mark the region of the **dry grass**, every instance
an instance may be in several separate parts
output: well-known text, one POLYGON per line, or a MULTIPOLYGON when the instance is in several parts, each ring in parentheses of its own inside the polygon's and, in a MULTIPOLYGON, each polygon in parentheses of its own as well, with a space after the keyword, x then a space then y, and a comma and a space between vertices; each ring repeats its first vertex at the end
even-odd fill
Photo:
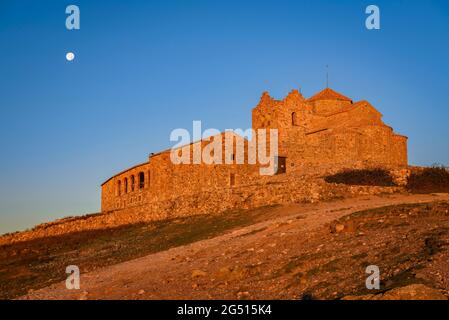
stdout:
POLYGON ((442 166, 434 165, 434 166, 427 168, 417 172, 412 172, 408 179, 407 188, 410 192, 415 193, 428 193, 445 192, 449 192, 449 175, 448 168, 442 166))
POLYGON ((252 210, 239 210, 217 214, 195 216, 145 223, 138 223, 112 228, 98 230, 69 233, 64 235, 26 241, 13 244, 0 246, 0 299, 10 299, 24 294, 30 289, 38 289, 66 279, 65 268, 69 265, 78 265, 83 273, 164 250, 217 236, 236 228, 252 224, 270 218, 273 205, 252 210))

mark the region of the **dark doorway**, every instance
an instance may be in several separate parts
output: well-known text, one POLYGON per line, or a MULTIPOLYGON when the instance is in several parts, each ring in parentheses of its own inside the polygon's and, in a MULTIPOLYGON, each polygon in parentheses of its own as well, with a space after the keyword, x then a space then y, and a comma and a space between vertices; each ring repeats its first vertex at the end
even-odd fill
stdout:
POLYGON ((276 174, 281 174, 286 173, 286 157, 279 157, 278 156, 277 161, 278 159, 277 166, 276 174))

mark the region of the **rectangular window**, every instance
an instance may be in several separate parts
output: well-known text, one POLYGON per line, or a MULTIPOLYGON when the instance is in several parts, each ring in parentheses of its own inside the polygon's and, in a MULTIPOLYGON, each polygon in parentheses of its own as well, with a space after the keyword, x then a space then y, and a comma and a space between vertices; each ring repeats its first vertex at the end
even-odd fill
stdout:
POLYGON ((235 184, 235 175, 236 174, 232 173, 230 175, 230 186, 234 186, 235 184))
POLYGON ((277 167, 276 174, 282 174, 286 173, 286 157, 278 157, 277 160, 277 167))
POLYGON ((140 172, 139 175, 139 189, 143 189, 145 185, 145 176, 143 172, 140 172))

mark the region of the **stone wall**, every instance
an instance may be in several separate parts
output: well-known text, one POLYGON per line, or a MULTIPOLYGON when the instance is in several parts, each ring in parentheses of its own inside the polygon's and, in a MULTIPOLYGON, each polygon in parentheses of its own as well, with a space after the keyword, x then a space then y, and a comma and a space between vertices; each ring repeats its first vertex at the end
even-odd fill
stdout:
MULTIPOLYGON (((236 159, 232 160, 228 159, 231 164, 226 164, 225 146, 223 143, 221 158, 223 164, 193 164, 194 143, 188 151, 190 164, 174 164, 171 160, 169 150, 151 156, 148 162, 131 168, 113 177, 102 185, 102 211, 108 211, 158 203, 176 196, 195 194, 205 191, 225 189, 232 184, 236 186, 259 178, 259 165, 249 165, 247 160, 241 164, 236 164, 236 159), (139 185, 139 178, 142 174, 145 178, 143 185, 139 185), (133 189, 131 182, 134 178, 135 184, 133 189)), ((243 138, 235 136, 232 140, 233 148, 233 153, 235 156, 238 143, 242 144, 245 155, 248 149, 248 143, 243 138)), ((202 141, 200 145, 204 148, 209 142, 202 141)), ((211 140, 218 139, 218 137, 212 137, 211 140)))
MULTIPOLYGON (((279 156, 286 158, 286 172, 274 177, 264 177, 259 174, 259 164, 249 164, 247 158, 243 164, 225 164, 225 151, 220 156, 224 164, 175 164, 170 160, 170 149, 151 156, 148 162, 131 168, 112 177, 102 185, 102 212, 131 209, 160 216, 180 211, 172 209, 182 207, 186 215, 192 211, 205 213, 204 210, 221 210, 233 208, 247 208, 246 201, 253 201, 268 204, 276 199, 280 201, 289 197, 294 201, 309 197, 310 190, 300 183, 294 182, 294 177, 321 174, 338 170, 380 167, 392 170, 407 168, 407 138, 395 133, 392 128, 383 123, 381 114, 367 101, 356 102, 330 89, 326 89, 307 100, 296 90, 291 91, 283 100, 275 100, 267 93, 263 94, 259 103, 252 111, 252 129, 277 129, 279 137, 279 156), (282 185, 282 189, 289 194, 277 194, 274 185, 282 185), (257 188, 268 190, 267 194, 255 192, 257 188), (218 201, 215 205, 201 203, 218 201), (256 200, 243 200, 246 196, 256 200), (268 187, 267 181, 275 184, 268 187)), ((188 158, 192 161, 194 146, 206 147, 217 139, 224 139, 222 134, 213 137, 210 142, 203 140, 181 148, 189 147, 188 158)), ((249 142, 242 137, 235 136, 233 143, 235 153, 237 141, 242 143, 246 156, 249 142)))
MULTIPOLYGON (((241 181, 241 185, 230 187, 213 188, 199 192, 188 190, 184 193, 163 199, 157 199, 140 203, 135 203, 125 208, 104 211, 100 214, 96 214, 84 217, 76 217, 64 219, 50 223, 40 225, 31 230, 15 234, 0 237, 0 245, 9 244, 38 238, 42 238, 76 232, 102 229, 137 223, 205 214, 215 214, 235 210, 243 210, 279 204, 298 203, 311 203, 319 201, 352 197, 362 195, 387 194, 404 191, 399 187, 386 187, 352 186, 326 183, 320 176, 290 174, 286 179, 286 176, 266 176, 257 181, 241 181)), ((138 191, 144 193, 147 191, 138 191)))

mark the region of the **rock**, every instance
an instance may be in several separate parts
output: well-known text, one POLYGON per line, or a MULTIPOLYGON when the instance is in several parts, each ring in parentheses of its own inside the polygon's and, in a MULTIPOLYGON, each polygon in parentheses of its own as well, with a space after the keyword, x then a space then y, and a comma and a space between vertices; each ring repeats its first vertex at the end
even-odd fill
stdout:
POLYGON ((341 299, 346 300, 447 300, 447 297, 442 294, 439 290, 426 286, 422 284, 413 284, 403 287, 395 288, 388 291, 382 294, 373 294, 357 296, 347 296, 341 299))
POLYGON ((142 289, 140 290, 139 290, 138 294, 141 295, 143 295, 145 292, 146 291, 142 289))
POLYGON ((88 296, 89 293, 87 291, 83 291, 80 296, 79 299, 80 300, 87 300, 88 296))
POLYGON ((225 277, 229 275, 232 271, 230 268, 226 267, 223 267, 219 269, 218 274, 219 277, 225 277))
POLYGON ((237 299, 246 299, 250 296, 249 292, 245 291, 246 292, 238 292, 237 295, 237 299))
POLYGON ((405 287, 397 288, 391 290, 387 292, 383 295, 383 300, 448 300, 439 290, 432 288, 426 286, 422 284, 414 284, 405 287))
POLYGON ((336 224, 335 227, 335 232, 339 233, 343 231, 345 228, 346 227, 342 224, 336 224))
POLYGON ((203 277, 207 275, 207 273, 201 270, 197 269, 195 270, 193 270, 192 273, 192 278, 201 277, 203 277))

